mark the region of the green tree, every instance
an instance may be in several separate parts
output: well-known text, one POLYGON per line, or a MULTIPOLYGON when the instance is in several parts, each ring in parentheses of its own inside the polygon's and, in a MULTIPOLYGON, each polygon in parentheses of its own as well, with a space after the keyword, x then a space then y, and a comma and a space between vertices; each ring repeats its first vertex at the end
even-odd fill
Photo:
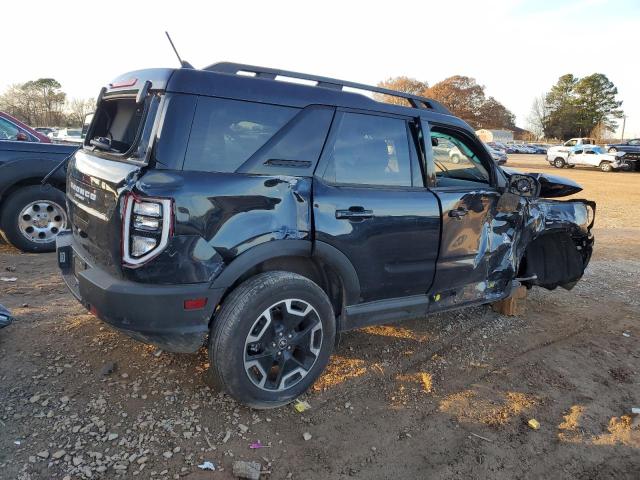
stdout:
POLYGON ((581 130, 585 132, 592 132, 600 123, 613 132, 617 127, 617 122, 614 120, 622 117, 623 113, 621 109, 622 101, 615 100, 618 93, 617 87, 603 74, 599 73, 595 73, 579 80, 575 86, 576 101, 578 113, 578 125, 581 130))
POLYGON ((543 109, 545 115, 542 121, 545 136, 549 138, 567 138, 588 135, 598 126, 614 130, 617 126, 615 119, 622 117, 621 101, 616 100, 617 88, 604 74, 596 73, 580 79, 571 74, 566 74, 560 77, 557 82, 546 95, 543 109))
POLYGON ((0 97, 0 108, 30 125, 35 126, 44 126, 61 125, 65 123, 65 114, 64 114, 66 95, 61 89, 60 83, 53 78, 42 78, 22 84, 11 85, 0 97))

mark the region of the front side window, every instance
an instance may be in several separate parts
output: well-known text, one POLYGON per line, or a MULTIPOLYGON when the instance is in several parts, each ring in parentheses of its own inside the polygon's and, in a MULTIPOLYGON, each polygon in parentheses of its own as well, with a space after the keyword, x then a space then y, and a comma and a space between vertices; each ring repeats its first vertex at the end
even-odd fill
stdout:
POLYGON ((469 142, 463 138, 453 134, 431 129, 431 139, 434 162, 436 169, 436 185, 441 187, 452 186, 466 186, 473 187, 476 183, 490 184, 490 177, 486 168, 482 163, 476 152, 469 142))
POLYGON ((233 172, 247 160, 299 112, 299 109, 251 102, 204 97, 198 100, 183 168, 187 170, 217 172, 233 172))
POLYGON ((17 140, 17 136, 20 131, 16 126, 2 118, 0 118, 0 140, 17 140))
POLYGON ((409 141, 406 122, 402 119, 353 113, 344 113, 337 127, 335 141, 329 153, 324 178, 333 183, 394 186, 411 186, 411 164, 409 150, 409 141))

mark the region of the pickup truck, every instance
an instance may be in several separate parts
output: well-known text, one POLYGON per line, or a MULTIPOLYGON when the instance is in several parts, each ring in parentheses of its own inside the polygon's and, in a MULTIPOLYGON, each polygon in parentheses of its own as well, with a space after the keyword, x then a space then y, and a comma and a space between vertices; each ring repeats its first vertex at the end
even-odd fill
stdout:
POLYGON ((22 251, 31 252, 53 251, 55 247, 55 238, 58 232, 68 227, 65 203, 65 173, 62 169, 52 176, 48 184, 41 185, 42 178, 60 162, 77 150, 79 146, 52 144, 47 137, 37 132, 8 114, 0 112, 0 232, 6 241, 22 251))
POLYGON ((633 161, 628 162, 625 153, 607 153, 601 146, 587 145, 574 146, 569 152, 560 151, 546 157, 549 163, 557 168, 561 168, 565 167, 572 168, 576 166, 587 166, 599 168, 602 172, 608 172, 631 169, 633 161))
POLYGON ((565 165, 566 156, 571 150, 571 149, 577 146, 584 145, 595 145, 596 143, 595 139, 584 137, 579 138, 572 138, 565 142, 561 145, 550 147, 547 151, 547 159, 553 164, 550 159, 554 160, 557 158, 559 159, 557 167, 562 169, 565 165), (565 155, 555 155, 559 153, 565 153, 565 155))

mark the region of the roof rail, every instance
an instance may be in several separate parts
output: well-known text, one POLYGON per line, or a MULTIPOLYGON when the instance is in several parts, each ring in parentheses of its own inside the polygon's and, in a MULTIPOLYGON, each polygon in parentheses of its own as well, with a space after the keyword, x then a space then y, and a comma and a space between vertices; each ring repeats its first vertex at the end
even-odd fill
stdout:
POLYGON ((242 72, 252 73, 258 78, 270 79, 275 80, 279 76, 316 82, 316 86, 338 90, 342 90, 347 87, 406 99, 410 104, 414 108, 430 109, 440 113, 450 114, 449 110, 437 101, 428 98, 384 88, 326 77, 290 71, 250 65, 228 62, 220 62, 206 67, 202 70, 221 73, 238 74, 242 72))

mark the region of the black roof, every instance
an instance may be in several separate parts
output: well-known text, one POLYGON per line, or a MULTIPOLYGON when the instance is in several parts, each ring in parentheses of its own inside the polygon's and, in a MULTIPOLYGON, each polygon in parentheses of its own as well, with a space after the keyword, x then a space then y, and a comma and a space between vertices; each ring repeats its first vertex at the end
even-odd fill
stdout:
POLYGON ((465 122, 454 116, 443 106, 435 100, 382 88, 324 77, 282 70, 233 63, 223 62, 200 69, 181 68, 175 69, 165 69, 161 68, 132 71, 119 76, 110 83, 106 95, 116 94, 141 88, 145 81, 150 80, 152 90, 165 90, 169 92, 202 95, 290 106, 301 108, 316 104, 367 110, 407 116, 425 116, 432 120, 470 128, 465 122), (361 93, 344 90, 348 88, 404 98, 414 107, 397 105, 379 101, 361 93), (127 84, 129 79, 138 79, 135 87, 119 88, 115 86, 121 83, 127 84), (277 77, 304 81, 308 84, 295 83, 278 79, 277 77))

